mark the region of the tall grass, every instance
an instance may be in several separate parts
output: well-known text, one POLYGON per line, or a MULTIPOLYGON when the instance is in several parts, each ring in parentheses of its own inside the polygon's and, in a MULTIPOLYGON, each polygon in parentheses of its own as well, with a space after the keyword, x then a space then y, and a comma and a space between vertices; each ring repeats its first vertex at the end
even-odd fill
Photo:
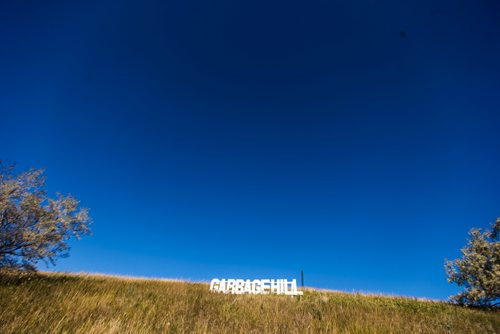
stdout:
POLYGON ((331 292, 307 291, 301 299, 287 296, 237 295, 225 295, 210 293, 207 284, 155 280, 144 280, 87 275, 51 274, 44 273, 33 276, 0 275, 0 333, 254 333, 500 333, 500 312, 464 308, 440 302, 418 301, 414 299, 363 295, 331 292))

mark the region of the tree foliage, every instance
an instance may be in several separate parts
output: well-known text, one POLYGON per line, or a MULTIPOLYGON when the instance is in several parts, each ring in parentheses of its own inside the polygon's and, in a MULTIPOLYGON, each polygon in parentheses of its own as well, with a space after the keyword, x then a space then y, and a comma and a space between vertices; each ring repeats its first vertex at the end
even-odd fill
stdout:
POLYGON ((78 207, 78 201, 70 195, 66 196, 59 194, 54 198, 49 198, 44 188, 45 180, 41 169, 32 169, 16 174, 13 165, 5 165, 0 162, 0 269, 11 268, 18 269, 35 270, 36 263, 41 260, 54 265, 57 257, 66 256, 69 249, 67 242, 71 237, 79 238, 83 235, 90 233, 89 227, 90 221, 87 209, 78 207))
POLYGON ((483 232, 479 229, 475 228, 470 230, 469 234, 470 238, 466 246, 461 250, 463 257, 452 261, 447 261, 445 267, 448 277, 449 283, 456 283, 458 286, 463 287, 463 291, 451 298, 452 301, 459 304, 473 306, 497 306, 500 302, 500 217, 493 226, 491 230, 487 229, 483 232))

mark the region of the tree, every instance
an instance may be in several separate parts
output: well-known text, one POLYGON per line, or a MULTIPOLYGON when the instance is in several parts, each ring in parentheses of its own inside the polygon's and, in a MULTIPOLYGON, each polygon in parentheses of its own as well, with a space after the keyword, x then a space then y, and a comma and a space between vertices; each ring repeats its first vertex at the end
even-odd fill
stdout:
POLYGON ((475 306, 495 306, 500 305, 500 218, 497 218, 496 223, 493 225, 491 230, 487 229, 483 232, 479 229, 475 228, 471 229, 469 233, 470 238, 467 244, 461 251, 463 255, 462 258, 452 261, 446 261, 445 267, 448 277, 448 282, 455 283, 460 287, 464 288, 462 292, 452 297, 451 301, 462 305, 475 306))
POLYGON ((54 198, 49 198, 44 188, 45 180, 42 169, 33 169, 17 174, 13 165, 4 165, 0 160, 0 269, 16 269, 35 270, 35 265, 41 260, 48 264, 54 265, 57 257, 62 256, 67 256, 69 248, 67 241, 72 237, 79 238, 83 235, 90 234, 89 226, 91 222, 87 209, 78 207, 78 201, 70 195, 66 196, 59 194, 54 198))

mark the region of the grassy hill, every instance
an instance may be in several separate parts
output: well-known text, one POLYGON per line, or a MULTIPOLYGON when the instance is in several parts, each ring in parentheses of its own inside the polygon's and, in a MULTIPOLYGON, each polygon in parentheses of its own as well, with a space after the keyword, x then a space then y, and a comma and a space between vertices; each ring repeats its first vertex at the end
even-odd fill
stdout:
POLYGON ((0 333, 233 333, 458 333, 500 333, 500 312, 462 308, 444 303, 402 298, 328 292, 308 291, 299 299, 286 296, 224 295, 209 293, 207 284, 86 275, 50 274, 44 273, 33 276, 0 275, 0 333))

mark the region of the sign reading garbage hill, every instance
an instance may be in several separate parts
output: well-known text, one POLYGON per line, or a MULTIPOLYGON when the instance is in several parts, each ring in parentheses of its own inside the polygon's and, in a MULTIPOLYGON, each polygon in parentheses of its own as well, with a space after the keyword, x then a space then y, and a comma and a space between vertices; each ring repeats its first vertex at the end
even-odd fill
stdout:
POLYGON ((256 279, 252 280, 248 279, 219 279, 215 278, 211 280, 210 287, 210 291, 214 292, 230 294, 278 294, 294 296, 301 295, 304 293, 298 290, 297 287, 296 279, 289 280, 285 279, 256 279))

